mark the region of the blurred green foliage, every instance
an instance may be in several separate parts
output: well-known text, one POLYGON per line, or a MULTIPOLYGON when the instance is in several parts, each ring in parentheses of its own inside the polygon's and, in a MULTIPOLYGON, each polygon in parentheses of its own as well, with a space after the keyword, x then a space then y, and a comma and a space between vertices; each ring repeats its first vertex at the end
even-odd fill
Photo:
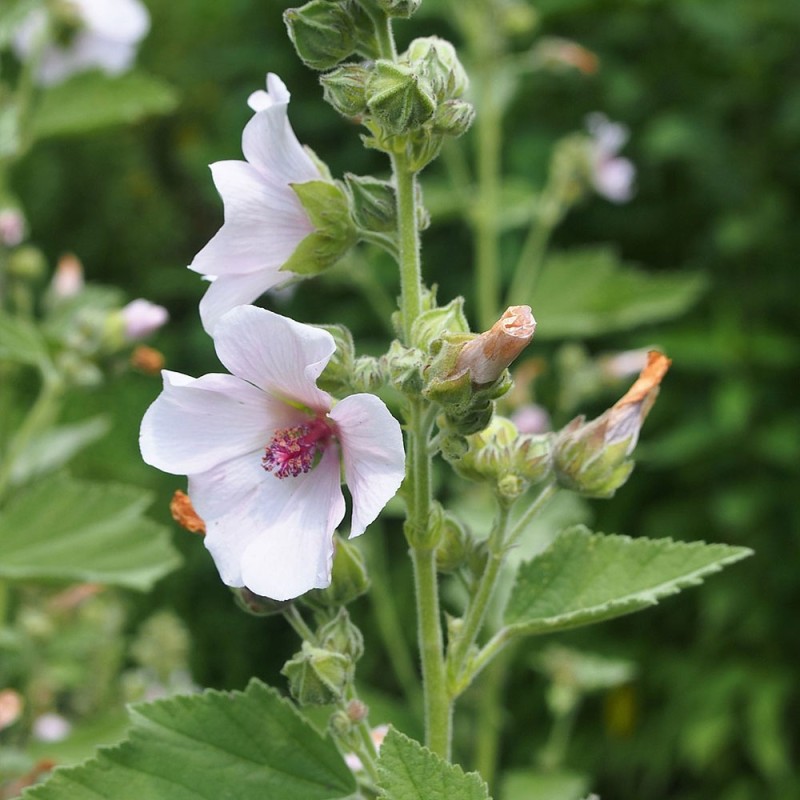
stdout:
MULTIPOLYGON (((660 276, 667 270, 706 277, 707 292, 683 318, 590 339, 590 353, 659 344, 675 362, 641 442, 635 476, 612 502, 594 502, 595 527, 609 532, 740 544, 755 548, 757 556, 702 588, 638 616, 560 637, 564 642, 637 664, 634 682, 587 698, 577 715, 567 766, 592 775, 591 789, 614 800, 772 800, 798 796, 797 639, 792 621, 800 600, 797 574, 800 426, 795 403, 799 350, 796 321, 800 196, 800 5, 794 0, 539 0, 539 33, 573 39, 597 54, 601 68, 590 77, 573 70, 531 73, 506 116, 505 168, 535 185, 543 180, 554 140, 582 126, 585 113, 600 109, 632 130, 626 153, 638 166, 636 198, 622 208, 594 198, 572 213, 555 234, 555 248, 612 243, 622 257, 660 276)), ((39 144, 16 169, 12 182, 24 201, 34 238, 53 259, 66 249, 80 254, 90 279, 116 285, 169 307, 173 322, 158 337, 169 367, 194 375, 216 370, 215 356, 195 311, 204 286, 184 267, 222 222, 222 209, 206 165, 239 156, 248 93, 262 87, 266 70, 278 72, 293 92, 291 119, 298 136, 330 164, 333 173, 387 174, 381 155, 362 149, 357 134, 321 101, 321 88, 293 54, 280 19, 285 2, 148 0, 154 27, 139 56, 142 67, 175 87, 179 103, 174 113, 136 125, 39 144)), ((162 583, 154 595, 134 600, 138 619, 160 606, 174 607, 191 631, 193 674, 200 685, 240 688, 253 673, 280 687, 279 669, 294 640, 281 620, 252 620, 238 612, 197 538, 176 535, 188 566, 162 583)), ((114 429, 76 462, 80 477, 111 477, 151 487, 159 493, 158 520, 169 521, 168 500, 180 481, 145 467, 138 456, 137 435, 140 417, 159 389, 156 378, 128 374, 76 401, 70 416, 81 420, 91 411, 113 412, 114 429)), ((273 304, 302 321, 349 324, 364 350, 388 337, 378 302, 365 303, 360 292, 394 295, 398 287, 390 265, 380 258, 349 263, 273 304)), ((523 771, 546 740, 545 681, 524 670, 506 686, 501 767, 523 771)), ((466 290, 470 281, 471 243, 463 223, 435 221, 424 237, 426 274, 444 301, 466 290)), ((412 617, 402 535, 389 519, 384 540, 370 543, 390 566, 384 582, 412 617)), ((360 664, 362 679, 383 693, 369 699, 376 713, 399 690, 383 654, 372 649, 360 664)), ((425 0, 420 18, 397 28, 402 46, 416 33, 454 35, 445 2, 425 0)), ((522 242, 513 232, 503 238, 503 261, 513 260, 522 242)), ((558 341, 530 347, 530 353, 553 364, 558 341)), ((541 380, 542 400, 557 394, 552 367, 541 380)), ((368 639, 375 625, 365 601, 359 602, 368 639)), ((422 177, 440 184, 444 173, 439 163, 422 177)), ((521 53, 534 41, 530 32, 515 43, 521 53)), ((468 758, 469 732, 459 739, 468 758)))

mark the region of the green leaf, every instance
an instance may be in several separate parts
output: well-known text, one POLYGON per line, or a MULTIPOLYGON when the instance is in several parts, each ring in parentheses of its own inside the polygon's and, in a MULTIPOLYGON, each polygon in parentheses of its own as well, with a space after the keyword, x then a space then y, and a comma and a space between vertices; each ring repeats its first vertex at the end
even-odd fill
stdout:
POLYGON ((34 112, 32 123, 33 137, 39 139, 56 136, 80 134, 101 128, 121 124, 131 124, 149 116, 168 113, 177 106, 177 96, 173 88, 161 80, 140 72, 130 72, 118 77, 111 77, 99 71, 91 71, 77 75, 69 80, 43 92, 34 112))
POLYGON ((699 298, 707 285, 702 275, 662 274, 647 273, 622 263, 610 248, 586 248, 552 255, 544 265, 532 298, 520 298, 517 302, 529 302, 537 319, 537 338, 591 337, 613 331, 625 330, 675 317, 683 313, 699 298))
POLYGON ((52 428, 31 441, 25 449, 14 462, 11 478, 14 484, 19 485, 29 481, 32 477, 54 471, 61 468, 78 452, 102 437, 109 431, 111 424, 109 417, 101 415, 76 423, 52 428))
POLYGON ((152 502, 152 494, 135 487, 79 481, 58 475, 42 481, 11 499, 0 514, 0 577, 15 580, 96 581, 145 591, 158 579, 179 565, 180 559, 170 542, 168 529, 140 515, 152 502))
POLYGON ((382 791, 382 797, 388 800, 450 800, 454 798, 461 800, 489 800, 488 787, 477 773, 464 773, 460 767, 447 762, 427 748, 391 728, 381 747, 379 761, 379 786, 382 791))
POLYGON ((576 773, 560 772, 549 773, 529 771, 515 771, 505 775, 502 784, 501 800, 582 800, 588 788, 589 780, 584 776, 576 773))
POLYGON ((564 531, 546 551, 520 567, 505 614, 505 623, 520 634, 538 634, 567 629, 610 619, 654 605, 662 598, 676 593, 683 588, 700 584, 704 577, 752 554, 748 548, 698 542, 687 543, 664 539, 653 540, 595 533, 580 525, 564 531))
POLYGON ((56 771, 50 780, 25 794, 26 800, 216 800, 227 798, 239 800, 332 800, 351 796, 357 787, 353 776, 330 738, 321 735, 299 715, 292 705, 264 684, 253 679, 244 692, 209 691, 136 706, 131 708, 132 726, 127 740, 116 747, 100 750, 95 758, 80 766, 56 771))
POLYGON ((41 366, 49 361, 48 351, 44 340, 35 325, 23 318, 15 317, 0 311, 0 360, 4 360, 36 366, 41 366))

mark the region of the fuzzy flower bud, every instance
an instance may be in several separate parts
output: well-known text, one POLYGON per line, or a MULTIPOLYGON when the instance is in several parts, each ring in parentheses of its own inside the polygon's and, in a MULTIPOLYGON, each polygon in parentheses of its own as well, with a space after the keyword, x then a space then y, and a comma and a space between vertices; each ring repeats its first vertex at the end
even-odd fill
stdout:
POLYGON ((407 133, 419 128, 432 117, 436 109, 436 102, 431 88, 427 80, 408 66, 387 61, 377 61, 367 87, 367 105, 370 112, 387 132, 393 134, 407 133))
POLYGON ((466 101, 454 99, 445 101, 439 105, 433 119, 433 132, 456 137, 463 135, 471 126, 475 117, 475 107, 466 101))
POLYGON ((301 706, 316 705, 326 705, 336 702, 342 698, 346 686, 353 678, 353 662, 348 656, 311 645, 305 640, 300 652, 285 664, 281 672, 288 678, 290 693, 301 706))
POLYGON ((554 466, 559 483, 564 487, 591 497, 607 498, 612 496, 619 487, 625 483, 635 464, 629 457, 636 445, 643 422, 655 402, 661 381, 669 368, 671 361, 659 352, 651 351, 648 355, 648 362, 639 377, 624 396, 601 416, 587 423, 579 416, 557 435, 554 452, 554 466))
POLYGON ((455 365, 455 373, 470 371, 473 384, 482 385, 494 383, 529 343, 535 332, 536 324, 528 305, 509 307, 491 329, 465 344, 461 350, 455 365))
POLYGON ((434 36, 415 39, 406 52, 405 57, 413 69, 423 75, 428 81, 438 101, 460 97, 469 86, 469 79, 457 56, 455 49, 449 41, 434 36))
POLYGON ((410 18, 419 8, 422 0, 377 0, 377 4, 387 15, 391 17, 410 18))
POLYGON ((342 607, 352 602, 365 593, 369 589, 370 583, 364 558, 360 551, 355 545, 336 535, 334 539, 335 547, 331 576, 331 584, 327 588, 314 590, 306 597, 311 604, 332 608, 342 607))
POLYGON ((313 0, 299 8, 287 9, 283 15, 288 34, 301 60, 311 69, 326 70, 335 66, 354 51, 356 44, 356 33, 354 20, 343 4, 328 2, 324 0, 313 0))
POLYGON ((321 76, 320 81, 323 87, 323 97, 334 109, 344 116, 350 118, 359 117, 367 111, 366 99, 366 87, 370 72, 364 66, 357 64, 345 64, 321 76))

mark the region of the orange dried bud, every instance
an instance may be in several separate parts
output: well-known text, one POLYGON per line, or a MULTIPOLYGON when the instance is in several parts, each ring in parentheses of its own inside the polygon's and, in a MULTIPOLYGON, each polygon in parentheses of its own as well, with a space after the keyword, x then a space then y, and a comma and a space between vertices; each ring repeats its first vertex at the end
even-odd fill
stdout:
POLYGON ((143 345, 138 345, 132 352, 130 359, 131 365, 136 369, 148 375, 158 375, 165 365, 165 359, 162 353, 154 348, 143 345))
POLYGON ((459 354, 456 362, 455 373, 459 374, 469 370, 473 384, 482 385, 494 383, 527 345, 534 335, 536 322, 528 305, 510 306, 491 329, 481 334, 464 345, 459 354))
POLYGON ((197 514, 193 507, 188 495, 180 490, 176 490, 170 503, 170 509, 173 519, 186 530, 193 533, 205 534, 206 530, 205 523, 197 514))

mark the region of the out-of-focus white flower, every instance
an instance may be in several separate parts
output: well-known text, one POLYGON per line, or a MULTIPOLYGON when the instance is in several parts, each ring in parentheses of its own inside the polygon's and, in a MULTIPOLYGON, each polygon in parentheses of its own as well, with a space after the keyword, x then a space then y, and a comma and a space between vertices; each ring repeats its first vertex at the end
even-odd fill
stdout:
POLYGON ((68 736, 72 729, 71 723, 64 717, 56 713, 48 712, 37 717, 33 722, 32 731, 33 738, 43 742, 58 742, 63 740, 68 736))
POLYGON ((123 321, 125 338, 130 341, 134 341, 145 338, 153 333, 165 324, 169 318, 169 314, 164 307, 141 298, 128 303, 121 311, 123 321))
MULTIPOLYGON (((389 731, 389 725, 380 725, 370 730, 370 736, 375 747, 376 751, 380 751, 381 746, 385 738, 389 731)), ((353 752, 345 754, 344 759, 348 767, 354 772, 359 772, 364 770, 362 760, 353 752)))
POLYGON ((19 210, 12 208, 4 208, 0 210, 0 243, 8 247, 14 247, 20 244, 23 240, 25 232, 25 221, 23 215, 19 210))
POLYGON ((550 416, 545 408, 535 403, 529 403, 517 409, 511 414, 510 418, 516 427, 519 433, 532 435, 544 433, 552 430, 552 424, 550 416))
POLYGON ((635 177, 635 167, 629 159, 618 156, 619 152, 628 140, 628 129, 623 125, 612 122, 602 113, 596 112, 586 116, 586 126, 592 138, 591 167, 592 182, 597 192, 613 202, 622 203, 629 201, 633 195, 633 185, 635 177))
POLYGON ((51 291, 55 297, 62 300, 75 296, 81 292, 85 284, 83 267, 81 262, 74 254, 64 254, 59 259, 51 284, 51 291))
POLYGON ((54 85, 77 73, 97 67, 111 75, 118 75, 128 70, 134 61, 139 43, 149 31, 150 23, 149 12, 140 0, 62 0, 60 10, 51 13, 50 22, 45 9, 37 9, 25 18, 15 35, 14 46, 17 55, 22 59, 28 58, 38 46, 42 36, 46 36, 49 24, 66 27, 68 41, 64 44, 49 40, 42 56, 37 78, 42 85, 54 85))
POLYGON ((140 444, 144 461, 169 473, 187 475, 191 502, 206 526, 205 543, 213 557, 223 582, 277 600, 286 600, 330 584, 334 531, 344 516, 345 504, 340 485, 341 464, 354 503, 350 536, 360 536, 398 489, 404 475, 404 452, 400 427, 381 400, 370 394, 354 394, 334 405, 330 396, 315 384, 335 350, 334 340, 327 332, 252 306, 240 306, 227 313, 214 328, 216 354, 232 374, 209 374, 197 379, 164 370, 164 390, 147 411, 141 425, 140 444))
POLYGON ((213 281, 200 302, 200 313, 205 329, 210 333, 220 316, 235 306, 249 303, 271 288, 296 276, 291 271, 280 271, 302 240, 315 229, 291 185, 324 179, 311 158, 298 141, 289 123, 287 113, 290 94, 279 77, 271 73, 267 77, 268 91, 253 92, 248 101, 255 113, 243 131, 242 148, 246 161, 222 161, 211 165, 213 180, 224 204, 224 225, 195 257, 189 267, 213 281))

